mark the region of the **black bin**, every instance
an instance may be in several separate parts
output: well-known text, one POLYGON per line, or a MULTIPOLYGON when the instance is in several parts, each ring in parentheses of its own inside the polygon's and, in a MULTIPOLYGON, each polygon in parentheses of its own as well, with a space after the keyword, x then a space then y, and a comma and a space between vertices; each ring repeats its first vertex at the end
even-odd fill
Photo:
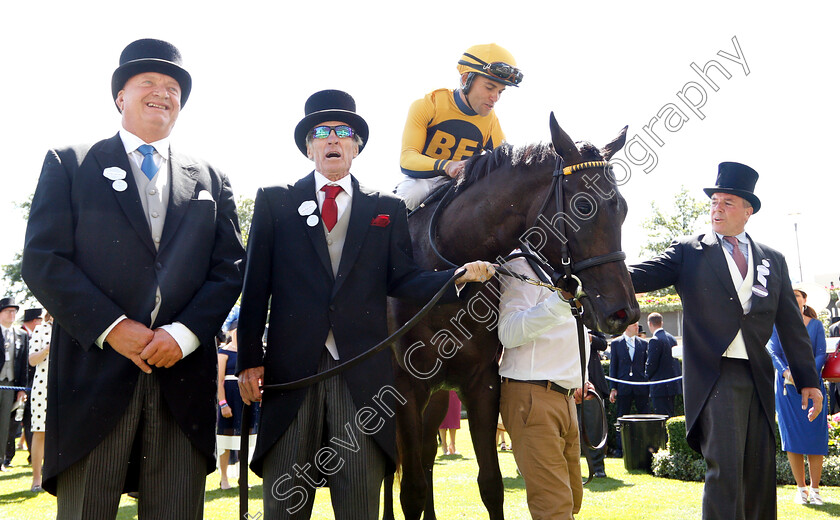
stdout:
POLYGON ((624 464, 627 471, 643 469, 649 472, 651 471, 652 455, 661 448, 665 448, 667 443, 667 431, 665 426, 668 416, 655 414, 637 414, 635 415, 626 415, 618 418, 622 443, 624 464))

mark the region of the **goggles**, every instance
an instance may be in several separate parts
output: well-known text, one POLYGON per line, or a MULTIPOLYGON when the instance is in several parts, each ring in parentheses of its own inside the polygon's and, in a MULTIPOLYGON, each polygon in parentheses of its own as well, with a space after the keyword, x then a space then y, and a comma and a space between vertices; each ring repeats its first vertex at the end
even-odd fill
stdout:
POLYGON ((346 138, 353 137, 355 134, 354 129, 347 125, 328 126, 322 125, 314 127, 310 133, 310 135, 315 139, 324 139, 328 138, 331 132, 335 131, 337 138, 346 138))
POLYGON ((488 75, 513 84, 517 85, 523 80, 523 74, 519 69, 503 62, 494 62, 483 65, 483 71, 488 75))
POLYGON ((503 62, 494 62, 488 63, 470 54, 463 54, 479 63, 471 63, 462 59, 458 63, 469 67, 489 76, 511 84, 517 87, 523 78, 523 74, 518 68, 503 62))

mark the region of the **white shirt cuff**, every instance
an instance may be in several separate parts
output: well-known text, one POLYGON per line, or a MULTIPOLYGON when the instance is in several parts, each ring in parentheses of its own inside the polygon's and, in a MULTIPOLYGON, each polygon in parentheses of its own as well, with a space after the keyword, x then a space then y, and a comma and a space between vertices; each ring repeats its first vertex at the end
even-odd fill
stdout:
POLYGON ((174 322, 170 324, 159 327, 169 333, 178 344, 182 351, 184 358, 196 350, 199 346, 200 342, 196 335, 180 322, 174 322))
POLYGON ((103 348, 105 340, 109 334, 117 324, 126 319, 127 319, 127 315, 122 315, 109 326, 96 340, 96 344, 99 348, 103 348))

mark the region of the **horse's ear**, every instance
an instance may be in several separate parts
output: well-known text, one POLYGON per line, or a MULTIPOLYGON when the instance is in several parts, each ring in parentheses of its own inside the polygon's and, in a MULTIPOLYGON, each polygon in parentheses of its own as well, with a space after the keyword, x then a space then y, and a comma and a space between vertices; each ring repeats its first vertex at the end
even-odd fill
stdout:
POLYGON ((566 164, 577 164, 582 160, 579 152, 575 144, 565 131, 559 126, 552 110, 550 117, 550 129, 552 138, 552 142, 555 152, 563 158, 566 164))
POLYGON ((625 144, 626 138, 626 133, 629 126, 625 126, 620 132, 618 136, 612 141, 603 147, 601 151, 605 161, 609 161, 616 153, 622 149, 625 144))

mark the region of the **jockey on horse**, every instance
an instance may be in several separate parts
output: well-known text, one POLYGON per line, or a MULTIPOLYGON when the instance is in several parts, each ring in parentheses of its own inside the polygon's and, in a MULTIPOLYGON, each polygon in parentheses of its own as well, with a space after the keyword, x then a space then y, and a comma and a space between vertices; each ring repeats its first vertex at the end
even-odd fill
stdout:
POLYGON ((405 178, 397 185, 395 193, 404 200, 409 210, 415 210, 431 191, 463 171, 466 159, 484 150, 490 150, 499 145, 505 138, 493 108, 507 86, 518 86, 523 76, 511 54, 500 46, 493 43, 473 46, 464 52, 457 67, 461 77, 461 89, 437 89, 411 104, 403 135, 400 165, 405 178))

